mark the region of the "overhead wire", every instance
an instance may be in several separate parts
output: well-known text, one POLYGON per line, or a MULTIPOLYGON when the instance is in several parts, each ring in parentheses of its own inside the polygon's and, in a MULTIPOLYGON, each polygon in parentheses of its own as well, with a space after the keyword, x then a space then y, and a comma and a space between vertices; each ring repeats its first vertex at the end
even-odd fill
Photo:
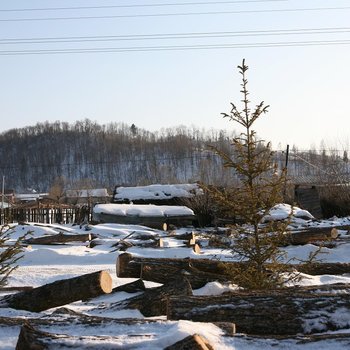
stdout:
POLYGON ((118 47, 92 48, 85 48, 45 49, 21 50, 0 50, 0 55, 32 55, 63 54, 96 53, 139 52, 162 51, 174 51, 197 50, 229 49, 250 48, 261 48, 280 47, 303 46, 350 45, 350 40, 315 40, 313 41, 275 42, 255 43, 223 44, 184 45, 153 46, 118 47))
POLYGON ((234 0, 232 1, 211 1, 203 2, 205 1, 189 2, 178 2, 166 3, 144 4, 104 5, 88 6, 59 7, 32 8, 12 9, 0 9, 0 12, 24 12, 47 11, 77 10, 105 9, 122 8, 137 8, 158 7, 181 6, 186 6, 209 5, 236 4, 251 3, 256 3, 279 2, 287 2, 291 0, 234 0))
POLYGON ((342 10, 349 10, 350 6, 344 6, 340 7, 325 7, 303 8, 275 9, 246 10, 220 11, 194 12, 163 13, 152 13, 111 15, 87 16, 58 17, 50 17, 28 18, 12 18, 0 19, 0 22, 9 22, 44 21, 71 20, 80 20, 103 19, 132 18, 168 17, 175 16, 191 16, 212 15, 235 14, 242 14, 265 13, 272 13, 295 12, 327 11, 342 10))
POLYGON ((0 39, 0 44, 31 44, 54 43, 85 42, 112 41, 127 41, 135 40, 139 41, 146 40, 158 40, 181 39, 195 39, 218 38, 236 37, 259 36, 270 36, 293 35, 329 34, 347 33, 350 32, 350 27, 344 27, 336 28, 312 28, 290 29, 264 30, 233 31, 211 32, 164 33, 146 34, 109 35, 91 36, 54 37, 10 38, 6 38, 0 39))

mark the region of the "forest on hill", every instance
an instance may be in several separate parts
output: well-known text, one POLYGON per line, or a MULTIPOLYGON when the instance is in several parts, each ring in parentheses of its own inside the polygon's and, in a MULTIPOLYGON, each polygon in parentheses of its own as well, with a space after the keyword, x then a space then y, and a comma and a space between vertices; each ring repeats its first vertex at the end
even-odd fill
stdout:
MULTIPOLYGON (((207 184, 226 186, 234 181, 232 170, 224 169, 221 158, 208 149, 210 144, 230 153, 230 142, 234 135, 234 131, 210 130, 181 126, 151 132, 136 126, 117 122, 104 125, 85 119, 71 124, 66 122, 45 122, 23 128, 12 129, 0 134, 0 176, 5 176, 6 189, 13 189, 18 193, 33 189, 39 192, 47 192, 57 180, 64 181, 66 189, 103 187, 112 191, 116 185, 131 186, 154 184, 189 183, 201 181, 207 184)), ((294 182, 302 181, 317 177, 317 181, 343 183, 349 181, 349 162, 346 150, 337 151, 329 149, 301 151, 294 146, 289 152, 288 175, 294 182)), ((275 151, 275 161, 280 169, 285 166, 286 156, 284 150, 275 151)))
POLYGON ((227 171, 222 170, 222 162, 216 155, 209 151, 207 145, 214 145, 227 150, 232 135, 224 131, 189 128, 181 126, 152 132, 122 123, 111 123, 104 126, 85 118, 72 124, 57 121, 53 123, 46 122, 23 128, 13 129, 0 134, 0 164, 1 174, 6 177, 6 189, 13 189, 18 192, 31 188, 41 192, 46 192, 58 178, 64 179, 67 188, 75 188, 80 185, 113 189, 117 185, 145 185, 153 183, 179 183, 199 181, 224 184, 231 178, 227 171))

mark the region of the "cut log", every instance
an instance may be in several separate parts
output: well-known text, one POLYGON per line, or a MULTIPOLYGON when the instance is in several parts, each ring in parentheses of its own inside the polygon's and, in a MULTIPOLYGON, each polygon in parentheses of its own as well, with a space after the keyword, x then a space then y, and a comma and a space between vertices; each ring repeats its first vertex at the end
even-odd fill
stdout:
POLYGON ((44 236, 35 238, 30 238, 23 241, 24 244, 28 244, 35 245, 35 244, 42 245, 47 245, 62 244, 72 242, 83 242, 90 241, 95 238, 97 237, 97 235, 91 234, 79 234, 69 235, 61 233, 59 233, 55 235, 44 236))
MULTIPOLYGON (((65 307, 58 308, 50 314, 46 314, 44 318, 27 318, 24 320, 36 327, 46 327, 54 324, 56 329, 61 327, 66 330, 73 324, 77 326, 81 329, 85 329, 84 334, 92 334, 99 327, 104 328, 108 326, 115 329, 124 329, 127 327, 133 328, 142 326, 144 329, 149 325, 153 330, 156 328, 161 329, 167 322, 166 320, 153 318, 151 319, 129 318, 118 318, 118 319, 107 317, 91 316, 74 311, 65 307), (154 327, 153 325, 158 325, 161 327, 154 327)), ((0 326, 4 327, 15 326, 22 326, 24 322, 23 317, 0 317, 0 326)), ((216 323, 214 324, 223 331, 225 336, 234 336, 234 329, 235 325, 231 323, 224 323, 216 323)))
POLYGON ((310 229, 305 229, 297 232, 293 231, 287 233, 286 240, 286 244, 298 245, 302 245, 311 243, 319 241, 326 241, 335 240, 339 234, 337 228, 308 228, 310 229))
POLYGON ((202 287, 208 283, 213 281, 226 282, 230 282, 227 276, 222 274, 218 274, 202 271, 195 268, 191 266, 181 269, 172 266, 164 265, 155 266, 153 265, 148 265, 144 264, 142 268, 142 278, 146 280, 155 282, 162 283, 174 278, 174 276, 178 276, 182 275, 188 279, 193 289, 197 289, 202 287))
POLYGON ((137 280, 120 286, 113 288, 112 292, 118 292, 122 291, 130 293, 134 293, 139 291, 143 291, 146 289, 144 283, 142 279, 137 279, 137 280))
POLYGON ((191 239, 187 241, 186 242, 186 246, 189 247, 193 247, 196 243, 196 239, 191 239))
MULTIPOLYGON (((142 277, 147 280, 143 266, 147 266, 150 272, 154 275, 150 280, 161 283, 165 283, 171 275, 177 274, 180 271, 187 271, 191 268, 204 272, 212 273, 215 278, 211 280, 227 280, 228 277, 222 262, 218 260, 200 259, 189 259, 155 258, 135 257, 128 253, 123 253, 118 256, 116 264, 116 272, 118 277, 133 278, 138 278, 142 277), (217 277, 221 275, 221 278, 217 277)), ((292 264, 284 265, 287 271, 295 270, 307 274, 314 275, 331 274, 338 275, 350 273, 350 263, 315 263, 306 264, 292 264)), ((235 262, 224 262, 228 270, 237 269, 243 263, 235 262)), ((148 279, 152 277, 149 274, 148 279)))
POLYGON ((348 314, 350 310, 350 295, 346 292, 314 294, 309 292, 297 291, 293 288, 292 290, 283 290, 254 293, 237 293, 229 295, 216 296, 189 297, 185 298, 173 297, 168 298, 167 319, 172 320, 184 319, 202 322, 235 322, 238 333, 243 333, 259 335, 294 335, 300 333, 304 334, 322 332, 329 330, 345 329, 349 327, 350 321, 343 318, 344 313, 348 314))
POLYGON ((19 291, 30 290, 34 288, 31 286, 12 286, 10 287, 0 287, 0 292, 17 291, 19 291))
POLYGON ((153 288, 146 289, 144 293, 140 295, 127 299, 123 301, 112 304, 107 310, 112 310, 124 308, 138 309, 145 317, 150 317, 155 316, 166 315, 166 299, 171 296, 192 296, 192 289, 189 281, 181 276, 174 278, 167 283, 162 286, 153 288))
POLYGON ((214 348, 203 336, 196 334, 192 335, 190 335, 179 341, 170 346, 167 347, 163 350, 214 350, 214 348))
POLYGON ((293 265, 293 266, 297 271, 308 274, 313 275, 323 275, 327 274, 334 275, 340 275, 350 273, 350 263, 320 263, 314 262, 316 263, 307 264, 293 265))
POLYGON ((196 239, 195 234, 193 231, 191 232, 187 232, 183 234, 170 234, 170 237, 181 240, 187 241, 194 240, 196 239))
MULTIPOLYGON (((143 266, 143 265, 159 267, 160 266, 168 266, 177 268, 179 270, 185 270, 190 266, 202 271, 213 273, 220 274, 224 273, 224 269, 221 266, 222 262, 218 260, 200 259, 193 259, 187 258, 183 259, 161 258, 155 258, 135 257, 128 253, 123 253, 118 256, 116 266, 116 272, 118 277, 128 277, 140 278, 143 266)), ((236 265, 240 263, 231 263, 236 265)), ((164 279, 161 283, 165 281, 164 279)))
POLYGON ((49 339, 53 337, 53 335, 49 333, 36 330, 29 323, 25 323, 21 328, 19 336, 17 342, 16 346, 16 350, 46 350, 50 348, 49 339))
MULTIPOLYGON (((97 350, 111 349, 111 344, 122 342, 125 336, 97 336, 93 335, 85 336, 75 336, 64 334, 58 334, 46 332, 36 329, 26 322, 21 328, 16 347, 16 350, 49 350, 78 348, 82 349, 97 350)), ((133 333, 133 337, 139 337, 140 339, 151 338, 155 335, 151 334, 146 334, 134 335, 133 333)), ((119 346, 115 347, 119 349, 119 346)))
POLYGON ((37 312, 64 305, 75 301, 93 298, 112 291, 112 279, 108 272, 103 271, 96 272, 69 279, 61 280, 29 290, 3 297, 0 301, 0 307, 7 307, 37 312))

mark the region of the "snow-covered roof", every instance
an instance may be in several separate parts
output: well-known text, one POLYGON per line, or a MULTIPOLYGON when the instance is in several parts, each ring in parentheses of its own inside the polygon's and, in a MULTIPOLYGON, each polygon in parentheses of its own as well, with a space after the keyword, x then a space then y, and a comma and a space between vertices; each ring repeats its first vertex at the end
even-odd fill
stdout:
POLYGON ((99 189, 79 189, 67 190, 66 192, 66 196, 70 198, 74 198, 79 197, 79 198, 98 197, 108 197, 108 193, 107 189, 103 188, 99 189))
POLYGON ((189 208, 185 206, 159 206, 150 204, 148 205, 124 204, 97 204, 93 209, 94 213, 99 214, 106 214, 120 216, 128 216, 151 217, 158 217, 181 216, 194 216, 194 212, 189 208))
POLYGON ((175 197, 179 198, 183 197, 188 198, 192 197, 197 194, 201 194, 202 190, 199 188, 198 184, 179 184, 165 185, 155 184, 147 186, 127 187, 117 187, 114 197, 115 200, 121 200, 125 199, 132 200, 158 200, 175 198, 175 197))

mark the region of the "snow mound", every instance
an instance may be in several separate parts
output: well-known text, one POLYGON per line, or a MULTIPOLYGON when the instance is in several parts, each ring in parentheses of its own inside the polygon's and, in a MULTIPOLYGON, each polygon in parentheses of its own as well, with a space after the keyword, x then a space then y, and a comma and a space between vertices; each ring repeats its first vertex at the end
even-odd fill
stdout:
POLYGON ((282 203, 283 204, 278 204, 271 208, 268 214, 263 218, 263 222, 267 222, 274 221, 283 220, 287 219, 290 215, 292 212, 292 217, 297 218, 309 220, 313 220, 314 218, 312 214, 306 210, 301 209, 295 206, 292 206, 288 204, 282 203))

